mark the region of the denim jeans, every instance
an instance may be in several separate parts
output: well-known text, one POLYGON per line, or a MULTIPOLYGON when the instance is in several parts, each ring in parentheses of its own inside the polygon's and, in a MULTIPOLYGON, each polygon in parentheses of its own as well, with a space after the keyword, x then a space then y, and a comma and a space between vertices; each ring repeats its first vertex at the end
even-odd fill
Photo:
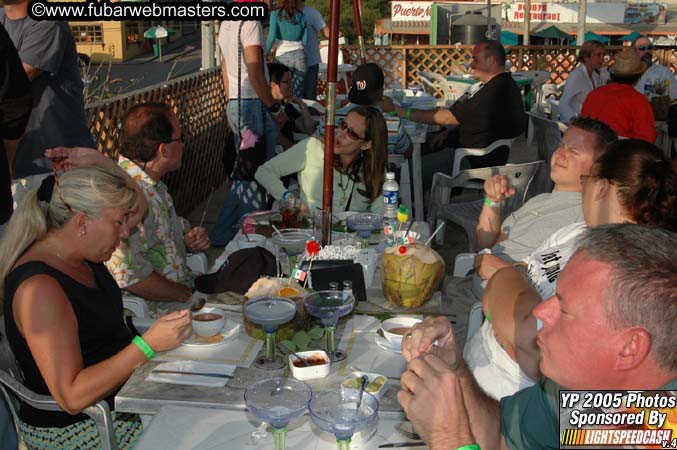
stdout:
POLYGON ((317 82, 319 70, 319 63, 308 67, 304 81, 304 91, 303 98, 311 100, 317 100, 317 82))
POLYGON ((291 70, 293 78, 294 95, 300 98, 303 97, 304 89, 304 81, 307 69, 305 53, 303 49, 286 52, 276 56, 277 61, 286 66, 291 70))
MULTIPOLYGON (((254 181, 242 181, 234 180, 216 222, 210 234, 210 239, 214 245, 226 245, 237 233, 237 225, 241 217, 247 213, 264 208, 266 204, 266 191, 254 181)), ((266 145, 267 160, 274 156, 278 130, 270 114, 264 107, 259 99, 241 99, 241 124, 242 129, 248 128, 261 139, 265 139, 266 145)), ((231 99, 227 106, 227 115, 229 123, 235 135, 235 146, 239 149, 238 110, 238 99, 231 99)))

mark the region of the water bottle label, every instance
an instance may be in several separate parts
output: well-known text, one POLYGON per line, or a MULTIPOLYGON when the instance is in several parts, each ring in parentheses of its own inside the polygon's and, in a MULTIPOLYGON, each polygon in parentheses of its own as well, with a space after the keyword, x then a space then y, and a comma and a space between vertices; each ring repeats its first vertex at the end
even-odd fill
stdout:
POLYGON ((398 199, 398 192, 396 191, 383 191, 383 199, 385 204, 388 205, 397 205, 398 199))

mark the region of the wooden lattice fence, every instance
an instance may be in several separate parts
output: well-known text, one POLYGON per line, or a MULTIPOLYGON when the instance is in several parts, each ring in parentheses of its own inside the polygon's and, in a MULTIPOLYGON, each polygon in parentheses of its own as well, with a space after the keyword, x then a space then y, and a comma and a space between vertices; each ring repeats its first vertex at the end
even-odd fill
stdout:
POLYGON ((105 101, 87 105, 86 110, 92 134, 96 137, 99 150, 112 157, 118 156, 118 133, 125 112, 133 105, 143 102, 164 102, 170 105, 179 119, 186 142, 181 169, 166 176, 164 181, 167 185, 174 200, 177 211, 180 215, 185 215, 209 195, 211 189, 221 184, 225 177, 222 160, 226 131, 226 104, 220 69, 214 69, 182 77, 162 85, 153 86, 105 101))
MULTIPOLYGON (((378 64, 383 68, 386 78, 386 84, 397 84, 403 87, 419 84, 418 71, 435 72, 442 75, 462 74, 466 70, 464 66, 470 63, 472 58, 472 46, 367 46, 367 60, 378 64)), ((551 83, 563 83, 576 65, 576 57, 579 47, 546 46, 515 46, 507 48, 508 57, 515 70, 546 70, 552 73, 551 83)), ((676 47, 657 47, 654 51, 654 62, 669 66, 674 73, 677 68, 676 47)), ((359 48, 355 46, 344 46, 343 49, 350 61, 359 61, 359 48)), ((612 64, 615 55, 622 47, 607 47, 607 65, 612 64)))

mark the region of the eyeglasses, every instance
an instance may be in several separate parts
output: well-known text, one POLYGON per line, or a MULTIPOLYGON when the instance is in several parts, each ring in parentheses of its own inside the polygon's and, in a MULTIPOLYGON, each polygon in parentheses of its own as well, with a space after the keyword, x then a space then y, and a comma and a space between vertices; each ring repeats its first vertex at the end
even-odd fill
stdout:
POLYGON ((169 139, 169 140, 165 142, 163 142, 168 144, 171 143, 178 141, 185 144, 185 136, 183 133, 177 138, 169 139))
POLYGON ((360 140, 364 140, 366 139, 360 136, 352 129, 347 125, 346 121, 342 119, 339 123, 339 129, 346 132, 348 136, 351 140, 359 141, 360 140))
POLYGON ((638 46, 638 50, 641 51, 653 50, 654 48, 654 46, 652 45, 640 45, 642 46, 638 46))

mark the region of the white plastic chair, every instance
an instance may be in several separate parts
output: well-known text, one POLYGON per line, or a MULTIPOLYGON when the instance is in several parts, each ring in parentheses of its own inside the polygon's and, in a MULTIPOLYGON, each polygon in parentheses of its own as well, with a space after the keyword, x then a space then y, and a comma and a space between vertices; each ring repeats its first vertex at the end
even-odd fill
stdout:
MULTIPOLYGON (((482 209, 483 200, 464 202, 450 202, 451 190, 457 187, 466 188, 483 189, 483 181, 495 175, 503 175, 509 178, 509 183, 517 192, 504 202, 501 211, 504 216, 521 207, 525 200, 529 187, 536 175, 543 165, 543 160, 530 163, 489 167, 465 170, 451 177, 443 173, 435 173, 430 194, 430 199, 427 221, 431 229, 435 229, 443 220, 449 220, 462 226, 467 234, 469 252, 476 251, 476 225, 482 209)), ((436 237, 436 242, 441 244, 444 238, 442 234, 444 230, 440 230, 436 237)))
POLYGON ((516 138, 511 138, 509 139, 504 139, 498 140, 484 148, 457 148, 454 152, 454 162, 452 168, 452 177, 459 173, 462 159, 468 156, 484 156, 488 155, 500 147, 508 147, 508 152, 511 151, 516 138))
POLYGON ((532 111, 540 109, 541 101, 543 93, 542 88, 547 81, 551 79, 551 73, 547 71, 537 70, 533 70, 529 71, 520 71, 513 73, 513 77, 517 79, 521 78, 532 79, 530 89, 534 98, 531 109, 532 111))
POLYGON ((551 120, 539 114, 532 112, 527 112, 529 119, 529 133, 528 146, 535 139, 538 151, 538 158, 546 162, 545 167, 539 173, 537 181, 534 183, 535 187, 530 194, 533 195, 552 191, 554 185, 550 177, 550 162, 553 154, 557 149, 564 132, 566 132, 568 125, 560 121, 551 120))
MULTIPOLYGON (((0 317, 0 389, 4 396, 14 422, 17 427, 19 422, 16 399, 17 398, 35 408, 46 411, 64 411, 51 396, 38 394, 30 390, 23 385, 24 379, 8 341, 6 337, 4 321, 4 317, 0 317)), ((103 450, 117 450, 117 446, 110 407, 103 400, 86 408, 81 412, 93 420, 99 434, 103 450)))

